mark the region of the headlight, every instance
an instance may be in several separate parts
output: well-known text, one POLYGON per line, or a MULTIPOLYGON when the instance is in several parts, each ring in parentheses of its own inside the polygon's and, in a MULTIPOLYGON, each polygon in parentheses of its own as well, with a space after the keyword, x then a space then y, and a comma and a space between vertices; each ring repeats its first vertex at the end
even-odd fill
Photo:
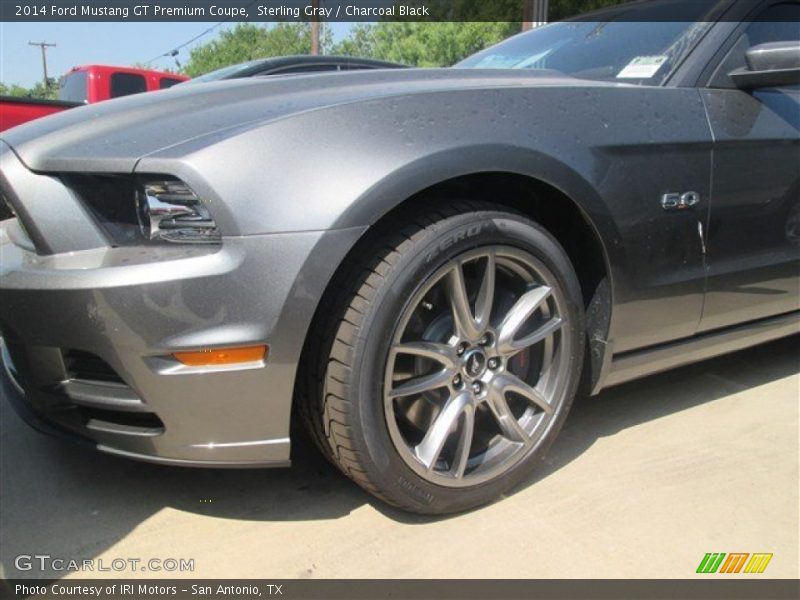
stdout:
POLYGON ((188 185, 178 180, 158 180, 143 182, 137 191, 137 212, 143 236, 149 240, 161 240, 178 243, 219 243, 221 239, 220 233, 208 210, 188 185))
POLYGON ((221 244, 221 234, 206 205, 185 182, 162 175, 148 175, 142 176, 65 174, 61 177, 65 184, 75 191, 114 244, 121 246, 158 243, 221 244))

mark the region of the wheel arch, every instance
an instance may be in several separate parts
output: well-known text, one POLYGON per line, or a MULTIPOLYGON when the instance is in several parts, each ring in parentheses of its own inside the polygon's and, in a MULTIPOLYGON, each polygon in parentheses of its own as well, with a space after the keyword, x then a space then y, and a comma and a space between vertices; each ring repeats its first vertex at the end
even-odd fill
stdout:
POLYGON ((333 224, 333 229, 364 225, 373 225, 399 206, 431 189, 463 178, 498 175, 505 175, 549 189, 577 208, 590 226, 606 252, 606 244, 612 244, 618 233, 607 207, 593 185, 581 174, 570 166, 544 153, 531 148, 499 143, 486 143, 453 147, 417 157, 405 163, 380 179, 356 198, 341 213, 333 224))
POLYGON ((577 272, 587 313, 588 352, 584 387, 596 391, 600 389, 604 370, 609 357, 606 351, 613 304, 613 283, 607 246, 614 243, 617 231, 597 192, 573 170, 547 156, 524 149, 498 146, 462 149, 454 155, 444 152, 415 161, 396 171, 363 193, 337 220, 336 228, 346 228, 365 223, 370 225, 350 249, 328 282, 307 332, 297 372, 296 383, 308 375, 306 357, 309 339, 320 335, 326 316, 327 298, 336 291, 347 276, 353 257, 361 255, 370 244, 375 243, 375 231, 399 211, 408 210, 418 202, 435 202, 437 198, 454 197, 486 201, 521 213, 546 228, 565 249, 577 272), (547 173, 554 176, 542 177, 536 173, 547 173))

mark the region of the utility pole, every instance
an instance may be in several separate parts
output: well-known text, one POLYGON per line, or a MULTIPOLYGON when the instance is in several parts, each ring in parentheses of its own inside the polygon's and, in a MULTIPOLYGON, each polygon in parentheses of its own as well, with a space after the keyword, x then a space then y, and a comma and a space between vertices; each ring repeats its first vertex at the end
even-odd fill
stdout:
POLYGON ((316 20, 311 22, 311 43, 312 41, 311 50, 311 54, 317 56, 315 55, 319 55, 320 35, 320 22, 316 20))
POLYGON ((311 22, 311 55, 319 55, 320 37, 320 24, 317 10, 319 6, 319 0, 312 0, 312 6, 314 10, 314 15, 311 22))
POLYGON ((57 45, 54 43, 40 42, 30 42, 29 40, 29 45, 35 46, 39 46, 41 51, 42 58, 43 72, 43 79, 45 91, 49 89, 49 82, 47 68, 47 58, 46 53, 48 47, 54 47, 57 45))
POLYGON ((522 30, 526 31, 545 24, 548 22, 548 8, 549 0, 523 0, 523 15, 522 30))

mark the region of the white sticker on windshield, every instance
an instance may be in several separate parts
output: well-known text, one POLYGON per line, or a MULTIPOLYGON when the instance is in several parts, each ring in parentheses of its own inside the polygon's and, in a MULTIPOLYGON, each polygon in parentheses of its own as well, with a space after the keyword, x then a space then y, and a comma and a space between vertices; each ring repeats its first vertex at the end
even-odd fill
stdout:
POLYGON ((653 77, 656 73, 667 60, 667 56, 662 55, 660 56, 642 56, 634 58, 617 76, 617 78, 641 78, 645 79, 653 77))

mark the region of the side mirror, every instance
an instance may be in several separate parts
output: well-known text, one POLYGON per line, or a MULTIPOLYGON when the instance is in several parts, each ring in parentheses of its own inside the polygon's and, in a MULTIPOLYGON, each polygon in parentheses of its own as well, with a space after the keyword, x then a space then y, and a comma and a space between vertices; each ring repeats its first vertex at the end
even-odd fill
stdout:
POLYGON ((752 47, 746 53, 747 67, 733 71, 729 74, 735 85, 741 89, 752 89, 787 86, 800 85, 800 41, 766 43, 752 47))

